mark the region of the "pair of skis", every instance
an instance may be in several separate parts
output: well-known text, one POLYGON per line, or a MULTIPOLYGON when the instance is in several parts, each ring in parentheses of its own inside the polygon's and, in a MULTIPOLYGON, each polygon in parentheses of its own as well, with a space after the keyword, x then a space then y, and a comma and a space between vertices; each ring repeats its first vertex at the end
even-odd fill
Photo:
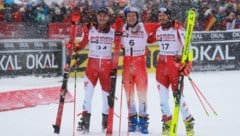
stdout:
MULTIPOLYGON (((73 50, 75 49, 75 39, 77 34, 78 24, 80 20, 80 10, 79 8, 75 8, 72 13, 71 16, 71 23, 70 34, 70 38, 67 46, 69 46, 71 47, 68 47, 67 54, 66 62, 64 70, 63 79, 62 85, 60 91, 60 96, 58 109, 55 123, 53 126, 54 130, 54 134, 55 133, 59 134, 60 132, 61 125, 62 119, 62 115, 64 107, 65 97, 68 92, 67 87, 69 74, 71 67, 70 65, 73 54, 73 50)), ((76 58, 76 53, 75 56, 76 58)))
POLYGON ((113 63, 113 69, 110 76, 111 76, 111 87, 109 92, 108 101, 109 109, 108 116, 107 129, 106 134, 107 136, 112 135, 113 127, 114 109, 115 94, 116 90, 117 75, 118 67, 119 53, 120 55, 121 43, 122 33, 123 19, 121 17, 117 17, 115 23, 115 35, 114 46, 113 63))
MULTIPOLYGON (((190 48, 191 48, 191 39, 194 26, 195 22, 196 14, 196 12, 192 9, 188 11, 187 22, 187 26, 186 31, 184 44, 182 58, 182 62, 183 66, 185 66, 188 60, 191 59, 192 55, 190 48)), ((184 77, 183 75, 180 75, 178 81, 179 79, 176 93, 174 93, 174 101, 175 105, 174 107, 173 116, 170 129, 170 136, 176 136, 177 134, 178 121, 180 108, 180 103, 182 92, 183 87, 184 77)))

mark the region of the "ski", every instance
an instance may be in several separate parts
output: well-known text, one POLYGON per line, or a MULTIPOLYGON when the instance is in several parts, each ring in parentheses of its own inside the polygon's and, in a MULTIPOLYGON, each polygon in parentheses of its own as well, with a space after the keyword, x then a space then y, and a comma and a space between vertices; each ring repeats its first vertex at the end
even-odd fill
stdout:
POLYGON ((68 91, 67 87, 69 74, 70 70, 70 65, 73 53, 73 51, 74 47, 71 47, 76 45, 75 44, 75 40, 77 33, 78 24, 80 20, 80 10, 79 8, 75 8, 72 13, 71 16, 71 22, 70 34, 69 38, 70 38, 67 46, 71 46, 67 48, 67 56, 64 70, 63 79, 62 85, 60 91, 60 96, 58 109, 55 123, 53 126, 54 130, 54 134, 55 133, 59 134, 60 132, 61 125, 62 119, 62 115, 64 107, 64 103, 66 94, 68 91))
MULTIPOLYGON (((194 10, 190 10, 188 11, 187 22, 187 27, 185 37, 183 52, 182 57, 182 62, 183 66, 185 65, 187 61, 191 59, 192 55, 192 52, 190 52, 191 43, 190 45, 193 30, 195 22, 196 14, 194 10)), ((176 93, 173 94, 174 100, 174 105, 175 103, 173 114, 173 116, 170 128, 170 136, 176 136, 177 134, 178 121, 180 108, 180 100, 182 93, 184 78, 184 76, 180 74, 177 88, 176 93)))
POLYGON ((113 127, 114 109, 114 103, 115 97, 116 85, 117 77, 118 63, 119 55, 121 47, 122 28, 123 24, 123 19, 121 17, 117 17, 115 23, 115 36, 114 45, 113 62, 113 69, 110 75, 111 77, 111 87, 109 92, 108 101, 109 108, 108 117, 107 128, 106 135, 112 135, 113 127))

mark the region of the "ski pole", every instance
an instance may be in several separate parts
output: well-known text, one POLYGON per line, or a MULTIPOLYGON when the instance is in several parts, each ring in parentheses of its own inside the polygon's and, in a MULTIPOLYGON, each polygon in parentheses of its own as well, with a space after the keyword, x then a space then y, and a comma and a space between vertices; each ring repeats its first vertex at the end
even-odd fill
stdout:
MULTIPOLYGON (((192 84, 192 82, 190 81, 191 82, 191 84, 207 116, 209 116, 209 114, 205 106, 203 103, 202 99, 200 98, 199 93, 196 90, 195 86, 192 84)), ((189 77, 188 77, 189 78, 189 77)), ((190 79, 189 80, 190 80, 190 79)))
POLYGON ((77 57, 78 59, 77 54, 78 56, 77 51, 75 51, 75 57, 74 72, 74 106, 73 110, 74 108, 73 113, 73 136, 75 136, 75 121, 76 107, 76 91, 77 77, 77 67, 78 61, 77 57))
POLYGON ((121 83, 122 81, 121 87, 121 91, 120 100, 120 109, 119 122, 119 136, 121 136, 121 127, 122 113, 122 96, 124 83, 123 82, 124 81, 123 76, 123 74, 124 72, 122 68, 122 79, 121 83))
MULTIPOLYGON (((203 98, 210 108, 215 115, 217 115, 216 111, 215 111, 211 105, 203 94, 197 86, 190 76, 188 76, 188 78, 196 94, 196 96, 197 94, 200 101, 202 103, 202 107, 203 105, 205 112, 206 110, 206 109, 201 100, 200 99, 199 93, 200 94, 202 98, 203 98)), ((208 112, 205 113, 208 115, 208 112)))

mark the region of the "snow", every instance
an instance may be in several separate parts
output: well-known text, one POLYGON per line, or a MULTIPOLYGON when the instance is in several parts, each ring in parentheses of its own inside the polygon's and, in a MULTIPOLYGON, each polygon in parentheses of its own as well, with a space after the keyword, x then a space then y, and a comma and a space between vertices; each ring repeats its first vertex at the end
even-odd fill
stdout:
MULTIPOLYGON (((195 132, 196 136, 235 136, 237 131, 240 127, 240 119, 238 119, 238 115, 240 115, 240 110, 237 105, 238 105, 240 96, 240 90, 239 79, 240 71, 218 71, 214 72, 192 72, 191 77, 211 105, 217 113, 216 117, 206 103, 204 104, 209 112, 210 116, 207 116, 188 79, 185 77, 185 88, 184 93, 190 110, 195 118, 195 132)), ((53 133, 53 128, 52 126, 55 122, 58 105, 56 104, 52 104, 48 105, 41 105, 34 107, 27 108, 9 111, 0 112, 0 136, 51 136, 58 135, 53 133)), ((62 77, 52 77, 48 78, 29 76, 20 76, 22 77, 10 78, 0 78, 0 92, 2 92, 20 89, 39 88, 44 87, 61 86, 62 77)), ((161 133, 161 116, 158 91, 156 90, 155 74, 149 74, 148 105, 148 110, 150 115, 149 126, 150 136, 159 136, 161 133)), ((101 106, 102 100, 99 83, 96 88, 92 104, 92 114, 90 130, 90 135, 104 135, 101 131, 101 106)), ((68 136, 73 135, 73 112, 74 110, 73 103, 66 103, 64 109, 62 123, 62 125, 59 136, 68 136)), ((118 133, 119 127, 119 120, 116 116, 114 119, 114 135, 127 135, 127 112, 125 95, 123 90, 122 109, 121 134, 118 133)), ((83 87, 83 77, 77 77, 77 89, 76 114, 81 112, 84 92, 83 87)), ((119 110, 121 99, 120 95, 121 93, 121 76, 119 76, 118 80, 116 96, 117 96, 115 107, 116 114, 120 114, 119 110)), ((184 136, 185 134, 184 126, 180 116, 178 131, 178 136, 184 136)), ((68 86, 70 92, 74 95, 74 78, 70 78, 68 86)), ((136 133, 131 133, 128 135, 142 135, 138 132, 136 133)), ((79 122, 79 117, 76 117, 76 122, 79 122)), ((81 135, 77 131, 75 135, 81 135)), ((171 97, 171 106, 173 107, 171 97)))

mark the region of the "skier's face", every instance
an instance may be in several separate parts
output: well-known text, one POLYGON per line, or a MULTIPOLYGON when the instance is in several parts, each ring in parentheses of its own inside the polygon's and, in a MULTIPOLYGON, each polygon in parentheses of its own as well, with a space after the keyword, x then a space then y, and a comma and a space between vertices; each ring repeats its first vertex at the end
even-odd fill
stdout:
POLYGON ((128 13, 126 17, 127 17, 127 23, 131 25, 134 25, 137 21, 137 16, 136 12, 132 12, 128 13))
POLYGON ((161 25, 162 24, 166 24, 170 21, 168 16, 164 13, 163 12, 159 12, 158 15, 158 19, 161 25))
POLYGON ((107 23, 110 19, 109 15, 108 15, 104 13, 99 13, 97 16, 98 24, 102 25, 107 24, 107 23))

